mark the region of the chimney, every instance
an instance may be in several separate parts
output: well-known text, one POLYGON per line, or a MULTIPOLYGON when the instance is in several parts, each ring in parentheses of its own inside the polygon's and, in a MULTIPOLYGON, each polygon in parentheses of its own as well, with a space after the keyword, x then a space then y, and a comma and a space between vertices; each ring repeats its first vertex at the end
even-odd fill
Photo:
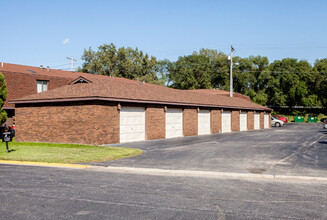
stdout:
POLYGON ((50 69, 48 65, 47 67, 47 71, 50 71, 50 69))
POLYGON ((43 65, 40 65, 41 70, 43 70, 43 65))
POLYGON ((1 61, 1 67, 5 66, 4 65, 3 61, 2 63, 1 61))

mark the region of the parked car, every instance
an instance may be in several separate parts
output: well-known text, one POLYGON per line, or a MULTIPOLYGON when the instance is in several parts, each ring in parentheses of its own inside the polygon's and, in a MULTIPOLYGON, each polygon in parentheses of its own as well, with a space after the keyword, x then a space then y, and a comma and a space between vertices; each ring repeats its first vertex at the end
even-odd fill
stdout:
POLYGON ((284 117, 280 116, 272 116, 275 118, 279 120, 281 120, 285 123, 289 122, 288 121, 288 119, 284 117))
POLYGON ((326 116, 325 118, 321 118, 320 121, 323 122, 327 121, 327 120, 326 116))
POLYGON ((278 119, 274 117, 271 117, 271 126, 280 127, 284 125, 284 121, 278 119))

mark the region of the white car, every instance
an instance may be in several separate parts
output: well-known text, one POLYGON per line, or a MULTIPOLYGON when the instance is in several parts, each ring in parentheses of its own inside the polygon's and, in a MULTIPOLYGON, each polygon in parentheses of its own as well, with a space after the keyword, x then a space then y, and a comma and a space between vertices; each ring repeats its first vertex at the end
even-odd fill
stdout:
POLYGON ((279 127, 284 126, 284 122, 283 121, 273 117, 271 117, 271 126, 279 127))

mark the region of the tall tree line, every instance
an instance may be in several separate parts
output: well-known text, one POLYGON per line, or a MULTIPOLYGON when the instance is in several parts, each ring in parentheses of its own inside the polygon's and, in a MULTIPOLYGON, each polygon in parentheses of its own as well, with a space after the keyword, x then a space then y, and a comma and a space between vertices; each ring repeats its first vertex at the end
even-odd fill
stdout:
MULTIPOLYGON (((139 50, 128 47, 117 48, 114 44, 106 44, 99 47, 97 51, 94 51, 90 48, 84 51, 82 58, 85 61, 79 71, 97 74, 118 76, 167 86, 179 89, 210 89, 215 88, 229 91, 229 82, 230 62, 225 54, 216 50, 208 49, 202 49, 189 55, 179 57, 177 61, 172 62, 168 60, 159 60, 139 50)), ((287 58, 269 63, 268 57, 260 56, 251 56, 246 58, 234 57, 233 62, 240 64, 233 67, 233 79, 234 91, 249 96, 251 100, 259 104, 281 106, 285 105, 290 106, 322 106, 327 107, 327 58, 316 60, 313 66, 304 60, 299 60, 291 58, 287 58)))

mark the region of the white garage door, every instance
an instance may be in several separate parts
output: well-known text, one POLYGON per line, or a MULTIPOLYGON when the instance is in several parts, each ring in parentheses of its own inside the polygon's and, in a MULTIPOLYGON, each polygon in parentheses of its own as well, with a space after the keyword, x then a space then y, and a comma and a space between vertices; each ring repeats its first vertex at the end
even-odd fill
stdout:
POLYGON ((140 141, 145 140, 145 108, 139 107, 122 107, 120 111, 120 142, 122 143, 127 142, 140 141))
POLYGON ((240 115, 240 131, 246 131, 247 129, 247 112, 241 112, 240 115))
POLYGON ((223 112, 222 113, 222 133, 229 132, 231 132, 231 112, 225 111, 223 112))
POLYGON ((254 116, 254 129, 260 129, 260 114, 259 113, 255 113, 254 116))
POLYGON ((166 126, 166 138, 182 137, 183 135, 183 118, 182 109, 167 109, 166 114, 166 123, 165 128, 166 126))
POLYGON ((269 114, 265 114, 264 117, 264 128, 269 128, 269 114))
POLYGON ((200 110, 198 114, 198 135, 209 134, 211 134, 210 119, 210 110, 200 110))

